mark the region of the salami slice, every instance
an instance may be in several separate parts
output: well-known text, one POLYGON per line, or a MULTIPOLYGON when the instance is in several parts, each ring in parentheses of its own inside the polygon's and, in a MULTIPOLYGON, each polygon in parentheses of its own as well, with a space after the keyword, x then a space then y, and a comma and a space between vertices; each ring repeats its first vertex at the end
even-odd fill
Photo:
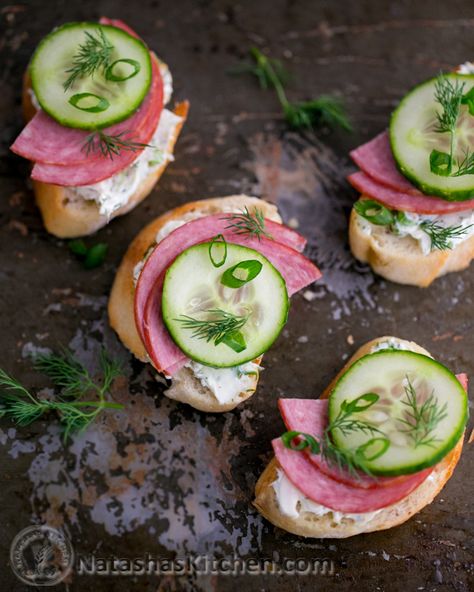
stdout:
POLYGON ((399 192, 389 187, 378 182, 363 172, 357 172, 348 176, 348 180, 352 186, 362 194, 383 204, 395 210, 411 212, 422 214, 446 214, 474 209, 474 200, 451 202, 442 199, 421 194, 417 195, 413 195, 399 192))
POLYGON ((387 486, 367 489, 357 487, 335 480, 320 470, 308 457, 304 452, 291 450, 284 445, 280 437, 271 441, 277 460, 288 479, 307 497, 311 500, 337 511, 351 513, 358 513, 371 512, 389 506, 404 498, 417 488, 427 477, 431 473, 432 468, 424 470, 409 476, 404 480, 387 486))
POLYGON ((388 132, 384 131, 377 136, 372 140, 350 152, 350 156, 362 171, 378 182, 391 188, 399 192, 414 195, 424 195, 419 191, 398 171, 392 152, 388 132))
MULTIPOLYGON (((283 420, 288 430, 294 430, 309 434, 321 441, 328 419, 328 399, 279 399, 278 404, 283 420)), ((349 472, 327 463, 320 455, 308 454, 309 460, 324 473, 336 480, 359 488, 366 489, 391 485, 397 482, 405 480, 408 476, 392 477, 371 477, 361 472, 356 477, 349 472)))
POLYGON ((280 224, 266 220, 265 227, 274 239, 237 234, 229 227, 229 220, 221 213, 191 221, 175 230, 159 243, 144 265, 137 284, 135 294, 135 322, 138 331, 156 368, 171 376, 188 358, 178 349, 164 326, 161 314, 161 292, 162 284, 158 279, 180 253, 191 246, 211 239, 218 234, 223 234, 227 241, 253 248, 267 257, 283 276, 286 282, 289 295, 312 283, 321 277, 319 269, 308 259, 291 247, 287 246, 287 242, 301 244, 301 240, 295 241, 294 232, 280 224))
MULTIPOLYGON (((95 184, 116 174, 131 164, 138 156, 141 151, 122 150, 119 155, 113 158, 87 159, 80 164, 63 166, 64 165, 38 163, 34 165, 31 177, 38 181, 64 186, 78 186, 95 184)), ((128 120, 128 124, 124 126, 124 138, 129 137, 131 141, 146 144, 150 141, 156 129, 163 107, 163 84, 156 58, 152 58, 153 78, 151 90, 144 102, 141 114, 137 115, 138 111, 128 120), (139 124, 132 118, 136 117, 142 119, 139 124)), ((63 146, 63 140, 58 136, 58 146, 63 146)), ((66 131, 69 139, 70 130, 59 126, 66 131)), ((127 122, 121 122, 120 126, 127 122)))

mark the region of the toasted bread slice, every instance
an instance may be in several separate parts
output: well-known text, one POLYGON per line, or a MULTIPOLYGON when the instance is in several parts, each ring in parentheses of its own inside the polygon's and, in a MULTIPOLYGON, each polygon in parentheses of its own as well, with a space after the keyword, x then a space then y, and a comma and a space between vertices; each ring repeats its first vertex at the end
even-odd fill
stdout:
MULTIPOLYGON (((115 211, 109 216, 100 213, 99 205, 94 201, 81 198, 73 199, 68 198, 63 187, 33 180, 33 185, 36 202, 40 210, 46 230, 59 238, 72 238, 89 235, 103 227, 113 218, 126 214, 147 197, 163 173, 170 159, 164 159, 163 163, 146 177, 142 181, 135 192, 123 206, 115 211)), ((189 103, 186 101, 176 104, 173 112, 183 120, 174 128, 174 133, 170 136, 166 150, 167 154, 172 154, 177 140, 188 113, 189 103)), ((37 111, 32 101, 30 78, 26 73, 24 79, 22 101, 23 113, 26 121, 30 120, 37 111)))
MULTIPOLYGON (((306 537, 329 538, 345 538, 359 534, 387 529, 403 523, 433 501, 450 477, 459 459, 463 444, 463 436, 454 448, 434 469, 428 478, 407 497, 374 513, 368 513, 367 520, 357 520, 350 516, 342 515, 342 519, 336 521, 332 512, 320 515, 304 511, 295 518, 282 514, 272 483, 277 479, 278 462, 275 457, 269 463, 256 484, 254 504, 261 514, 276 526, 294 534, 306 537)), ((322 398, 328 397, 336 381, 356 360, 369 353, 378 343, 393 340, 418 353, 430 355, 425 349, 414 343, 391 337, 382 337, 373 340, 361 347, 350 359, 324 392, 322 398)))
POLYGON ((363 219, 352 209, 349 226, 349 241, 351 250, 355 258, 364 263, 368 263, 375 272, 385 278, 396 283, 427 287, 437 278, 449 272, 460 271, 468 267, 474 256, 474 235, 450 250, 436 250, 426 255, 421 251, 418 241, 408 236, 401 237, 393 234, 384 226, 374 225, 363 219), (366 227, 370 227, 370 234, 365 231, 366 227))
MULTIPOLYGON (((223 212, 238 212, 246 207, 251 211, 255 208, 259 208, 267 218, 277 222, 282 222, 275 206, 256 198, 243 195, 236 195, 223 198, 208 199, 187 203, 168 212, 154 220, 141 231, 131 243, 117 271, 111 292, 108 307, 110 323, 125 346, 139 359, 144 362, 150 362, 146 350, 136 329, 134 313, 134 269, 143 259, 149 248, 153 246, 158 232, 171 222, 189 221, 196 218, 223 212)), ((171 398, 189 404, 198 409, 209 412, 224 412, 232 409, 252 395, 258 383, 258 376, 255 376, 251 390, 241 393, 238 399, 226 404, 221 404, 210 390, 198 380, 191 369, 186 367, 182 369, 173 376, 172 385, 165 393, 171 398)), ((260 363, 261 357, 255 362, 260 363)))

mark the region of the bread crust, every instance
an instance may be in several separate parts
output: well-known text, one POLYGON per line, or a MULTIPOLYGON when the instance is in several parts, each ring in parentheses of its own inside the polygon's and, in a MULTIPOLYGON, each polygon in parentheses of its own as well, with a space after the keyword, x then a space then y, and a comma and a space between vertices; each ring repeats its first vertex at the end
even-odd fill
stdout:
MULTIPOLYGON (((258 207, 266 217, 277 222, 282 222, 275 206, 256 198, 243 195, 235 195, 230 197, 205 199, 188 203, 171 210, 157 218, 140 231, 128 248, 117 271, 111 290, 108 306, 108 311, 110 323, 124 345, 141 361, 150 362, 146 350, 136 329, 134 311, 134 295, 135 287, 133 279, 134 268, 142 260, 149 248, 154 245, 157 233, 169 222, 195 218, 238 209, 258 207)), ((188 368, 184 368, 174 375, 172 385, 166 392, 168 397, 189 404, 198 409, 208 412, 224 412, 232 409, 251 396, 251 392, 241 393, 238 401, 226 404, 219 403, 211 391, 203 388, 199 381, 194 378, 192 371, 188 368)), ((256 376, 253 388, 257 386, 258 378, 256 376)))
MULTIPOLYGON (((300 512, 299 516, 295 518, 287 516, 281 513, 272 483, 276 480, 279 464, 275 457, 269 463, 256 484, 254 505, 262 515, 274 525, 296 535, 307 537, 328 538, 345 538, 364 533, 387 529, 400 525, 433 501, 450 477, 460 457, 464 435, 454 448, 441 462, 437 464, 429 477, 409 495, 398 502, 380 510, 365 522, 361 523, 349 517, 343 517, 340 523, 335 523, 332 512, 320 517, 310 512, 300 512)), ((386 336, 372 340, 360 348, 349 360, 323 393, 322 398, 328 397, 336 381, 356 360, 369 353, 377 343, 395 338, 386 336)), ((431 356, 425 349, 411 342, 396 340, 408 344, 418 353, 431 356)))
MULTIPOLYGON (((91 200, 80 199, 72 201, 67 198, 65 189, 61 186, 45 183, 33 180, 33 186, 36 202, 42 216, 44 224, 48 232, 60 238, 73 238, 90 235, 108 224, 112 218, 126 214, 147 197, 165 170, 169 160, 165 159, 163 163, 143 180, 135 192, 123 206, 115 211, 109 216, 100 213, 99 205, 91 200)), ((182 118, 170 138, 166 150, 168 154, 172 154, 189 110, 189 101, 183 101, 175 105, 174 114, 182 118)), ((22 107, 25 121, 29 121, 35 114, 36 110, 32 102, 30 93, 31 83, 28 73, 25 73, 22 97, 22 107)))
POLYGON ((397 283, 425 287, 429 286, 435 279, 447 273, 463 270, 469 266, 474 256, 474 236, 470 237, 451 250, 442 251, 438 250, 433 251, 427 255, 423 254, 417 242, 411 237, 399 237, 387 231, 386 227, 371 225, 372 231, 370 235, 363 231, 359 215, 352 208, 349 225, 349 242, 351 250, 355 258, 364 263, 368 263, 377 274, 389 280, 397 283))

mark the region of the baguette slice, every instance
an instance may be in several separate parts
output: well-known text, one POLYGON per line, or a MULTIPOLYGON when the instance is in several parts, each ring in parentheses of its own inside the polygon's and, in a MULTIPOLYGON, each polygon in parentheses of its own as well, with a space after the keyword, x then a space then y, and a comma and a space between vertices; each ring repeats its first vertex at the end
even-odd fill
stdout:
MULTIPOLYGON (((282 222, 275 206, 254 197, 235 195, 230 197, 207 199, 188 203, 172 210, 155 219, 138 234, 129 246, 117 271, 112 288, 108 305, 108 312, 111 326, 116 332, 124 345, 141 361, 150 362, 148 355, 136 328, 134 313, 134 296, 135 288, 133 276, 135 267, 143 259, 149 248, 154 245, 157 233, 169 222, 189 221, 193 219, 222 212, 238 212, 246 207, 251 211, 256 208, 263 212, 264 216, 276 222, 282 222)), ((251 392, 242 392, 237 400, 224 404, 220 403, 211 391, 198 380, 191 368, 184 367, 173 376, 171 387, 165 392, 168 397, 187 404, 205 412, 224 412, 232 409, 252 395, 257 386, 258 376, 254 377, 251 392)), ((255 362, 260 363, 261 357, 255 362)))
POLYGON ((437 278, 450 272, 460 271, 468 267, 474 256, 474 235, 450 250, 435 250, 425 256, 421 250, 417 241, 409 236, 401 237, 389 232, 385 226, 374 225, 363 219, 352 208, 349 226, 349 241, 351 250, 355 258, 364 263, 368 263, 377 274, 396 283, 427 287, 437 278), (371 230, 370 234, 364 231, 368 226, 371 230))
MULTIPOLYGON (((277 471, 279 465, 275 457, 271 460, 257 482, 254 504, 261 514, 276 526, 294 534, 306 537, 329 538, 345 538, 359 534, 387 529, 401 524, 432 502, 435 497, 441 490, 450 477, 459 459, 463 444, 463 436, 454 448, 435 468, 429 477, 421 485, 405 498, 373 514, 369 513, 367 521, 356 521, 351 516, 343 517, 340 522, 335 522, 332 512, 319 516, 310 512, 300 512, 299 516, 295 518, 282 514, 272 484, 277 478, 277 471)), ((356 360, 369 353, 378 343, 393 340, 418 353, 430 356, 429 352, 412 342, 386 336, 372 340, 360 348, 350 359, 323 393, 322 397, 327 398, 337 380, 356 360)))
MULTIPOLYGON (((113 218, 126 214, 148 196, 163 173, 170 159, 165 159, 162 164, 142 181, 135 192, 123 206, 115 211, 109 216, 100 213, 99 206, 95 201, 79 198, 72 200, 67 198, 64 187, 32 180, 36 202, 41 213, 44 224, 48 232, 60 238, 73 238, 90 235, 106 225, 113 218)), ((22 100, 22 107, 25 121, 29 121, 36 114, 36 109, 32 102, 31 81, 27 72, 24 77, 22 100)), ((169 139, 166 152, 172 154, 177 140, 188 113, 189 103, 185 101, 176 104, 173 112, 182 119, 169 139)))

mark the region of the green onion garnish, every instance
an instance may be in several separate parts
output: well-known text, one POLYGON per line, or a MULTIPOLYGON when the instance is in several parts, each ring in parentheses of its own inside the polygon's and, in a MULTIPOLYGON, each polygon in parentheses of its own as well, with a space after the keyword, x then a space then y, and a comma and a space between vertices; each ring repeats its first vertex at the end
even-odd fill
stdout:
POLYGON ((117 82, 122 82, 127 80, 133 77, 140 72, 141 68, 140 63, 136 60, 132 59, 118 59, 111 64, 106 70, 105 74, 105 78, 110 81, 117 82), (121 64, 122 63, 128 64, 132 66, 134 70, 130 74, 126 75, 125 74, 121 75, 114 74, 113 71, 117 64, 121 64))
POLYGON ((217 268, 222 266, 225 262, 227 257, 227 244, 225 239, 223 235, 219 234, 213 238, 209 246, 209 257, 213 266, 217 268))
POLYGON ((375 201, 363 199, 358 201, 354 204, 354 208, 358 214, 366 219, 370 222, 376 225, 388 225, 394 223, 395 219, 393 213, 387 208, 375 201))
POLYGON ((239 288, 256 278, 259 274, 262 268, 262 263, 256 260, 244 260, 226 270, 222 275, 221 282, 224 286, 232 288, 239 288))
POLYGON ((102 97, 93 93, 86 92, 84 93, 78 93, 71 96, 68 102, 73 106, 78 109, 86 112, 97 113, 105 111, 110 105, 109 101, 104 97, 102 97), (90 98, 97 102, 91 104, 90 98))

